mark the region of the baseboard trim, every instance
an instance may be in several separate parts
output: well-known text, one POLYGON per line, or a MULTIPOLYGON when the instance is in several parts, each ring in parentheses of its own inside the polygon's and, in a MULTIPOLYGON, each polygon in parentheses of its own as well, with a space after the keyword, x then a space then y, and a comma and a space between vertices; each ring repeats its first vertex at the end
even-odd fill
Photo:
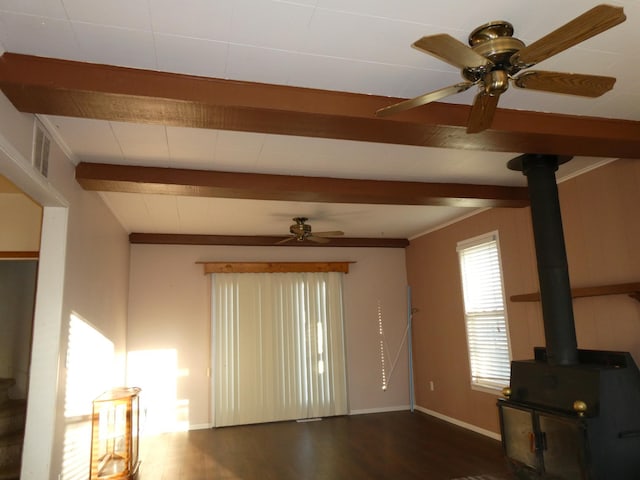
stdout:
POLYGON ((197 430, 208 429, 214 427, 210 424, 192 424, 191 426, 190 424, 188 429, 189 431, 193 430, 197 430))
POLYGON ((365 409, 357 409, 349 411, 349 415, 356 415, 367 414, 380 413, 409 410, 411 406, 407 405, 402 405, 400 406, 394 406, 377 408, 365 409))
POLYGON ((497 433, 487 430, 477 426, 445 415, 435 411, 430 410, 420 406, 415 405, 415 409, 423 413, 437 418, 460 427, 464 428, 491 438, 496 440, 501 441, 501 435, 497 433))
MULTIPOLYGON (((501 441, 501 435, 474 425, 456 419, 445 415, 438 412, 427 409, 418 405, 415 405, 415 410, 455 425, 483 435, 499 441, 501 441)), ((357 409, 349 411, 349 415, 357 415, 381 413, 410 410, 410 405, 401 405, 399 406, 394 406, 365 409, 357 409)), ((213 425, 209 424, 195 424, 189 426, 189 430, 197 430, 213 428, 213 425)))

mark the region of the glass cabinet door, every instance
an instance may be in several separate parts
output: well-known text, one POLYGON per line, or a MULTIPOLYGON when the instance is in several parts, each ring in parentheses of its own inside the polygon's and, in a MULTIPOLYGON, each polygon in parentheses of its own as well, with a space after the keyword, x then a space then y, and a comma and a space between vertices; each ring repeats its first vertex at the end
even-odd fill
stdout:
POLYGON ((139 422, 139 387, 122 387, 110 390, 102 394, 93 401, 90 476, 91 480, 130 480, 136 477, 139 464, 138 436, 139 422))

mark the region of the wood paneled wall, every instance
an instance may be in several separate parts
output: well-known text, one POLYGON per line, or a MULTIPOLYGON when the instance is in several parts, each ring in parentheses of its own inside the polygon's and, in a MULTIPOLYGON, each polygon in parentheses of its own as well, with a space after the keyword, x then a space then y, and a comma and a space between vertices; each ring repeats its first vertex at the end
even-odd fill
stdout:
MULTIPOLYGON (((530 210, 492 209, 414 240, 407 250, 407 272, 413 295, 413 304, 421 310, 414 316, 414 365, 417 405, 494 432, 499 430, 495 403, 497 395, 471 390, 463 311, 461 285, 456 248, 458 241, 495 230, 499 233, 506 296, 537 291, 538 285, 530 210)), ((640 160, 618 160, 560 184, 559 189, 570 274, 572 286, 581 287, 640 281, 640 221, 636 210, 640 202, 640 160)), ((573 301, 579 348, 630 351, 640 364, 640 302, 623 295, 606 297, 582 298, 573 301)), ((532 358, 532 347, 545 344, 540 303, 514 303, 507 300, 507 307, 512 359, 532 358)))

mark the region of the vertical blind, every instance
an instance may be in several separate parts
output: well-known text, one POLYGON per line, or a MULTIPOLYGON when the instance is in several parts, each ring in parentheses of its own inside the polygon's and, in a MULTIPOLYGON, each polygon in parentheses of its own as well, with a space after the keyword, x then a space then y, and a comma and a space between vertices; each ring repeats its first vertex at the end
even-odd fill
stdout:
POLYGON ((458 244, 458 251, 460 262, 463 287, 466 329, 471 368, 472 384, 488 387, 498 388, 509 384, 510 368, 510 355, 503 293, 502 276, 498 247, 497 234, 494 233, 458 244))
POLYGON ((229 273, 213 275, 213 380, 214 426, 223 426, 347 414, 347 400, 343 324, 342 289, 342 273, 331 272, 327 273, 229 273))

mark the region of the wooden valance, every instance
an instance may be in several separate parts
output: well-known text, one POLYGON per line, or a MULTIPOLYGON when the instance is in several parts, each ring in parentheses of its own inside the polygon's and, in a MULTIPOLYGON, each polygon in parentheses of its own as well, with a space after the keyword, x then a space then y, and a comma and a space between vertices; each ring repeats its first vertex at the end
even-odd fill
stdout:
POLYGON ((39 251, 0 251, 0 259, 39 259, 39 251))
POLYGON ((204 274, 221 273, 278 273, 321 272, 336 272, 349 273, 349 264, 354 262, 342 261, 344 262, 197 262, 195 263, 204 265, 204 274))

